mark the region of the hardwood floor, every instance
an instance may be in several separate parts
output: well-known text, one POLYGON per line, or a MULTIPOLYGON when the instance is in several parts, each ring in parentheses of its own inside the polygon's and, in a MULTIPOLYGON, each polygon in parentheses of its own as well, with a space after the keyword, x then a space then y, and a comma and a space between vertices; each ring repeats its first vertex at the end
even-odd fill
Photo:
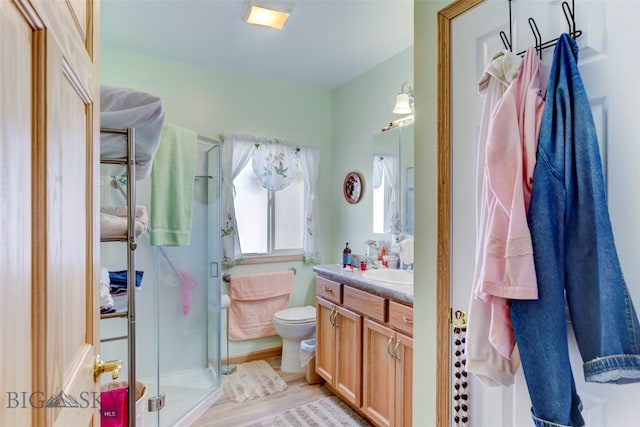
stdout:
POLYGON ((273 418, 288 409, 296 407, 325 396, 334 394, 322 384, 308 385, 303 374, 293 374, 280 372, 280 356, 273 356, 265 359, 287 383, 288 388, 283 392, 257 399, 252 401, 236 403, 231 401, 225 396, 213 405, 198 419, 193 423, 191 427, 274 427, 273 418))

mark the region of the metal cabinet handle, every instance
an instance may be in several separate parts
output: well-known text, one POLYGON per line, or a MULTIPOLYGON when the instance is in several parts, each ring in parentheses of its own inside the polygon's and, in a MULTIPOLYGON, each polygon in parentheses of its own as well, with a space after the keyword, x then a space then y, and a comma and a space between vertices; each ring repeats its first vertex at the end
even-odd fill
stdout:
POLYGON ((406 317, 408 316, 403 316, 402 319, 404 323, 408 325, 413 326, 413 320, 412 320, 408 318, 406 317))
POLYGON ((400 360, 400 356, 399 358, 398 351, 401 343, 399 342, 401 341, 397 341, 395 346, 394 349, 394 353, 395 357, 399 362, 400 360))
POLYGON ((335 327, 335 317, 337 313, 336 308, 337 307, 333 307, 330 314, 329 320, 331 324, 331 325, 335 327))
POLYGON ((391 348, 394 340, 392 335, 391 337, 390 335, 387 346, 387 351, 391 358, 395 357, 394 356, 394 355, 391 348))
POLYGON ((325 286, 323 286, 322 289, 323 291, 330 292, 332 293, 333 291, 333 289, 329 287, 325 286))

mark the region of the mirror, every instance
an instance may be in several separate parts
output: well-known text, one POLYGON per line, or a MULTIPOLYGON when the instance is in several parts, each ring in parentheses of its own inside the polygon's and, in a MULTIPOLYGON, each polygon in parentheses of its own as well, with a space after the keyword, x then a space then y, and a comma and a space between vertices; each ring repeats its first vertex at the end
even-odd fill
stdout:
POLYGON ((373 195, 373 233, 404 234, 413 235, 413 198, 414 166, 413 155, 414 135, 413 124, 392 128, 373 137, 373 175, 372 179, 373 195))

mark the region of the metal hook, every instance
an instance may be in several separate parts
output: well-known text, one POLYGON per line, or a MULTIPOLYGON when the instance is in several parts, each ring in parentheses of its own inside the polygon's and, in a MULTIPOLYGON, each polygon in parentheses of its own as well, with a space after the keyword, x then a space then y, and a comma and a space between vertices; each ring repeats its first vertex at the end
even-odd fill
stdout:
POLYGON ((529 25, 534 35, 535 41, 536 42, 535 46, 536 50, 538 53, 539 58, 542 59, 542 40, 540 32, 535 21, 532 17, 528 18, 529 25))
POLYGON ((505 48, 506 49, 507 49, 511 52, 513 51, 512 46, 512 11, 511 4, 512 0, 508 0, 509 22, 509 34, 508 39, 506 34, 502 29, 499 34, 505 48))
MULTIPOLYGON (((567 1, 563 1, 561 5, 566 20, 569 27, 569 34, 574 40, 581 35, 583 31, 576 29, 575 10, 575 0, 572 0, 571 7, 567 1)), ((539 57, 542 58, 542 50, 546 49, 555 45, 559 38, 543 42, 540 32, 534 19, 531 16, 528 21, 536 42, 535 47, 539 57)), ((499 34, 505 48, 512 52, 512 33, 511 0, 509 0, 509 36, 502 30, 499 34)), ((521 56, 527 51, 525 49, 517 54, 521 56)))
POLYGON ((568 2, 564 1, 562 2, 562 6, 563 12, 569 28, 569 33, 572 38, 576 38, 581 35, 581 30, 576 30, 575 11, 575 7, 574 0, 572 0, 572 7, 569 6, 568 2))

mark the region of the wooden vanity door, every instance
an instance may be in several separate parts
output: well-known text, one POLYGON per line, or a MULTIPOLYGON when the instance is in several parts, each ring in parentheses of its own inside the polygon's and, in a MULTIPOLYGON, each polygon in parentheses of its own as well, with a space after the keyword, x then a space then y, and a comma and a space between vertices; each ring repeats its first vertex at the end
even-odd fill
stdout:
POLYGON ((335 321, 336 335, 336 345, 337 351, 335 387, 342 397, 357 407, 360 407, 362 399, 362 316, 344 307, 338 307, 338 314, 335 321))
POLYGON ((333 386, 336 366, 336 332, 333 326, 333 311, 337 305, 322 298, 317 297, 317 304, 316 339, 316 371, 329 385, 333 386))

